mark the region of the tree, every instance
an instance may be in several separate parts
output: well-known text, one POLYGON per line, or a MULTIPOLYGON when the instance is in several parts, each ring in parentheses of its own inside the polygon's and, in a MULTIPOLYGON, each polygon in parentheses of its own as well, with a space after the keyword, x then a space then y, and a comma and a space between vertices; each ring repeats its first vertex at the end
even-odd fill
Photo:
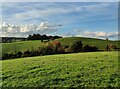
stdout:
POLYGON ((53 44, 54 53, 64 53, 64 48, 63 48, 61 43, 58 41, 54 41, 53 44))
POLYGON ((108 41, 110 40, 106 37, 105 40, 108 41))
POLYGON ((98 51, 98 48, 95 46, 89 46, 88 44, 84 46, 83 49, 84 52, 93 52, 98 51))
POLYGON ((113 50, 117 49, 117 46, 113 44, 109 44, 106 46, 106 50, 108 50, 106 51, 113 50))
POLYGON ((60 36, 47 36, 46 34, 42 35, 38 34, 32 34, 34 35, 29 35, 27 39, 30 40, 48 40, 49 42, 50 38, 52 40, 60 38, 63 38, 60 36))
POLYGON ((31 40, 32 36, 33 35, 29 35, 27 39, 30 40, 31 40))
POLYGON ((82 51, 82 47, 83 45, 81 41, 77 40, 78 41, 73 41, 73 42, 70 46, 71 51, 74 52, 78 52, 82 51))
POLYGON ((26 57, 30 56, 31 52, 30 53, 29 49, 24 52, 24 57, 26 57))
POLYGON ((36 38, 38 39, 35 40, 41 40, 41 35, 40 34, 36 34, 36 38))
POLYGON ((47 39, 47 37, 44 33, 44 35, 42 35, 42 39, 45 40, 47 39))
POLYGON ((18 54, 16 54, 18 58, 22 57, 22 52, 20 51, 18 52, 16 53, 18 54))

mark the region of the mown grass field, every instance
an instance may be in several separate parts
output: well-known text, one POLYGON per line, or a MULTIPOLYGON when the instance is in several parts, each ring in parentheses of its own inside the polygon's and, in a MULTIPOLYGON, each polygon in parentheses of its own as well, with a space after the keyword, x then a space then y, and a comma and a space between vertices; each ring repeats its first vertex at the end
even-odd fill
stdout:
POLYGON ((3 87, 118 87, 118 52, 113 51, 111 52, 95 52, 79 53, 67 54, 51 55, 34 57, 22 58, 6 60, 1 61, 2 63, 2 73, 3 83, 2 81, 3 87))
MULTIPOLYGON (((9 53, 15 53, 16 50, 16 52, 21 51, 23 52, 29 49, 30 50, 39 49, 37 48, 41 47, 45 45, 45 43, 43 43, 39 40, 34 40, 36 41, 24 41, 9 43, 2 43, 2 54, 9 53)), ((118 46, 118 41, 109 41, 98 39, 91 38, 79 37, 70 37, 66 38, 56 39, 64 46, 68 46, 75 40, 81 40, 83 44, 84 45, 89 44, 90 45, 94 45, 98 47, 100 51, 101 50, 105 50, 105 49, 108 43, 109 44, 113 44, 117 46, 118 46)))

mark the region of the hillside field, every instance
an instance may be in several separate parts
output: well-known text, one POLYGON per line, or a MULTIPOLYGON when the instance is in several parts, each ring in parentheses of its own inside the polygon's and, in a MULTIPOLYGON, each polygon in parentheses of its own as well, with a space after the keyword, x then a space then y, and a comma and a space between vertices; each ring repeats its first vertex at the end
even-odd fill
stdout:
POLYGON ((64 54, 54 55, 40 56, 34 57, 20 58, 16 59, 4 60, 0 61, 2 64, 2 73, 3 83, 2 81, 3 87, 110 87, 118 87, 118 53, 117 51, 113 51, 111 52, 94 52, 80 53, 64 54))
MULTIPOLYGON (((15 53, 15 51, 18 52, 19 51, 23 52, 29 49, 30 50, 34 50, 39 48, 40 47, 44 46, 46 44, 44 43, 39 40, 35 40, 33 41, 24 41, 9 43, 2 43, 2 54, 9 53, 15 53)), ((61 38, 56 40, 58 41, 64 46, 68 46, 75 40, 81 40, 83 44, 84 45, 89 44, 90 45, 94 45, 98 47, 100 51, 101 50, 105 50, 105 49, 108 43, 109 44, 113 44, 117 46, 118 46, 118 41, 109 41, 98 39, 92 38, 78 37, 70 37, 66 38, 61 38)))

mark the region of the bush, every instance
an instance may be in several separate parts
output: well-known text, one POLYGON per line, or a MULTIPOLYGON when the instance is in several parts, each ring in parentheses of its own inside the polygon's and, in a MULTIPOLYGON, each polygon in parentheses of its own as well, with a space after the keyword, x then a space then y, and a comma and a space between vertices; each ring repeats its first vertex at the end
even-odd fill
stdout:
POLYGON ((65 48, 64 51, 65 49, 65 53, 72 53, 72 50, 69 48, 65 48))
POLYGON ((82 51, 82 47, 83 45, 81 41, 73 41, 73 42, 69 47, 72 53, 73 52, 78 52, 82 51))
POLYGON ((29 49, 25 51, 23 56, 25 57, 29 57, 31 53, 29 50, 29 49))
POLYGON ((20 51, 18 52, 16 53, 18 54, 16 54, 18 58, 21 58, 22 56, 22 52, 20 51))
POLYGON ((9 54, 5 53, 7 54, 4 54, 2 58, 3 60, 7 59, 11 59, 16 58, 16 55, 11 53, 9 54))
POLYGON ((98 48, 95 46, 89 46, 88 44, 84 46, 83 49, 84 52, 93 52, 98 51, 98 48))
POLYGON ((61 43, 57 41, 54 41, 53 44, 53 49, 54 53, 64 53, 65 52, 63 47, 61 43))
POLYGON ((61 46, 57 48, 57 53, 65 53, 65 51, 63 47, 61 46))
POLYGON ((45 47, 39 47, 38 51, 38 55, 45 55, 45 47))
POLYGON ((69 46, 64 46, 64 48, 69 48, 69 46))
POLYGON ((2 60, 11 58, 8 56, 10 55, 6 53, 6 54, 3 55, 2 60))
POLYGON ((48 54, 53 54, 54 52, 53 53, 53 48, 49 45, 50 46, 46 46, 45 49, 45 54, 50 55, 48 54))
POLYGON ((118 49, 116 45, 112 44, 108 44, 106 47, 106 49, 107 51, 114 50, 118 49))

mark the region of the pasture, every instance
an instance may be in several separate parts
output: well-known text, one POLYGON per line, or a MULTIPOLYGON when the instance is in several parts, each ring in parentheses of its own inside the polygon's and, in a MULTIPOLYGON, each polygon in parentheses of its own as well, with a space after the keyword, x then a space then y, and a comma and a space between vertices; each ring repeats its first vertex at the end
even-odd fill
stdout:
POLYGON ((83 46, 88 44, 91 45, 97 46, 99 50, 105 50, 105 49, 108 43, 109 44, 113 44, 117 46, 118 46, 118 44, 120 41, 114 41, 108 40, 110 41, 99 39, 93 38, 79 37, 68 37, 64 38, 58 39, 59 42, 63 44, 63 46, 69 46, 69 44, 70 44, 75 40, 81 40, 83 44, 83 46))
MULTIPOLYGON (((2 43, 2 54, 4 55, 6 53, 14 53, 19 51, 23 52, 29 49, 30 50, 34 50, 39 48, 40 47, 44 46, 46 44, 44 43, 39 40, 33 40, 35 41, 31 40, 33 41, 24 41, 9 43, 2 43)), ((58 41, 64 46, 68 46, 75 40, 81 40, 83 44, 83 45, 90 44, 88 45, 93 45, 97 46, 99 50, 105 50, 105 49, 108 43, 109 44, 113 44, 117 46, 118 46, 118 41, 109 41, 98 39, 92 38, 78 37, 70 37, 66 38, 61 38, 56 40, 58 41)))
POLYGON ((117 51, 113 51, 111 52, 94 52, 78 53, 66 54, 52 55, 42 56, 32 57, 13 59, 0 61, 2 64, 2 74, 3 82, 2 80, 3 87, 59 87, 105 87, 118 87, 118 53, 117 51))
POLYGON ((44 46, 44 43, 43 43, 39 40, 40 41, 36 40, 34 41, 22 41, 10 43, 2 43, 2 54, 9 53, 15 53, 15 51, 18 52, 19 51, 23 52, 29 49, 30 50, 34 50, 39 48, 40 47, 44 46))

